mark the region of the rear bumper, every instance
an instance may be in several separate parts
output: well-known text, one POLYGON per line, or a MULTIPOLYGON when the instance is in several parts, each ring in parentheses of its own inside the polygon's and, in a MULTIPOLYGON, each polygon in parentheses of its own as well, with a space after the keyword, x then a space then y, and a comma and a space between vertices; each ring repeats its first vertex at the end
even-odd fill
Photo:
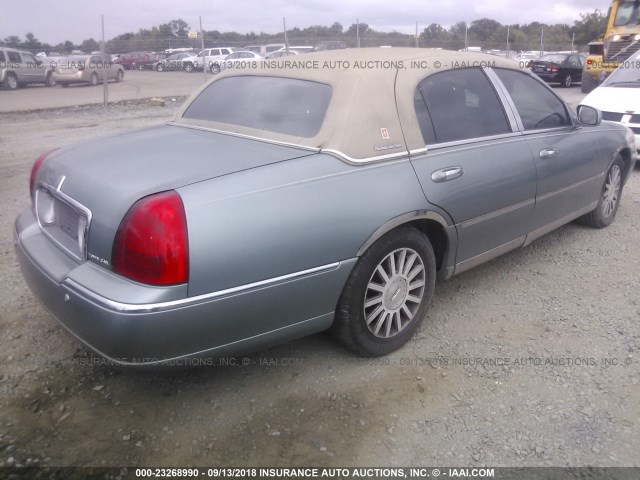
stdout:
POLYGON ((80 71, 75 72, 63 73, 57 71, 52 74, 52 79, 58 83, 62 84, 65 83, 82 83, 89 82, 89 78, 85 78, 84 72, 80 71))
POLYGON ((23 275, 30 288, 45 307, 64 327, 88 347, 115 364, 127 365, 188 364, 188 360, 194 357, 235 355, 262 348, 327 329, 331 325, 339 295, 356 259, 315 268, 307 271, 207 295, 159 301, 148 300, 176 294, 180 289, 165 294, 164 290, 127 281, 105 269, 87 262, 79 264, 66 255, 49 241, 40 230, 32 211, 28 208, 17 218, 14 233, 14 244, 23 275), (127 283, 144 302, 123 302, 98 289, 96 285, 108 286, 117 293, 118 288, 113 288, 114 281, 127 283), (83 284, 80 279, 91 277, 95 279, 83 284))

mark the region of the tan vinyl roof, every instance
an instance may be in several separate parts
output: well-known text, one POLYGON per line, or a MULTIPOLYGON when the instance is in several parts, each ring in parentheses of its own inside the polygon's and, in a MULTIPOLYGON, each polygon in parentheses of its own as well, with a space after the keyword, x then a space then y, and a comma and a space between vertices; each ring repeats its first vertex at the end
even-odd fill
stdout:
POLYGON ((413 99, 416 86, 423 79, 432 74, 454 68, 496 66, 519 69, 518 63, 504 58, 480 53, 465 53, 443 50, 412 48, 367 48, 336 50, 305 54, 260 62, 258 68, 226 70, 201 87, 176 115, 174 122, 314 148, 338 152, 342 157, 355 162, 369 161, 381 157, 399 155, 425 147, 416 119, 413 99), (273 76, 316 81, 330 85, 333 92, 324 122, 317 135, 311 138, 303 138, 223 123, 181 118, 191 101, 211 83, 220 79, 239 75, 273 76), (397 104, 395 94, 396 84, 398 93, 397 104))

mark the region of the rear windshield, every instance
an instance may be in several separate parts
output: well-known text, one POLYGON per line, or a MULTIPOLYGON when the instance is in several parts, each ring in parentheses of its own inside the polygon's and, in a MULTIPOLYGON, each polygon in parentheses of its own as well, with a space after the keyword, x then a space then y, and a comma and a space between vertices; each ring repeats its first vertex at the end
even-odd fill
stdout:
POLYGON ((552 63, 556 63, 558 64, 562 63, 566 60, 567 56, 565 55, 544 55, 538 60, 543 61, 544 61, 552 63))
POLYGON ((248 76, 236 76, 222 79, 214 82, 195 98, 184 114, 182 118, 212 121, 295 136, 310 138, 317 134, 323 122, 333 89, 325 84, 304 80, 274 77, 248 76))

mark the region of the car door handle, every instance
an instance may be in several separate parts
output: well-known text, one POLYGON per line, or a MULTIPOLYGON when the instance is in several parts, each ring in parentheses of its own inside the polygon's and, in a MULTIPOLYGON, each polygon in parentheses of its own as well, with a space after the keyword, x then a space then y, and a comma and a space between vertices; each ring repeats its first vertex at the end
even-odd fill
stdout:
POLYGON ((460 177, 464 172, 462 167, 457 166, 455 167, 449 167, 442 169, 436 171, 432 173, 431 178, 433 182, 438 183, 444 182, 450 180, 460 177))
POLYGON ((551 158, 556 156, 558 152, 556 149, 544 149, 539 152, 540 159, 544 159, 551 158))

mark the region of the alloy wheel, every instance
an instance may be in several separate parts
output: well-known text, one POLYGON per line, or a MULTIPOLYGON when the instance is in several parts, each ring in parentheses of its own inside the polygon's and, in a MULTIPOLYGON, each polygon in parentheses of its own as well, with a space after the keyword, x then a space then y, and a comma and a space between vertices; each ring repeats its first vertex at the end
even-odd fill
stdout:
POLYGON ((619 199, 621 183, 621 171, 619 165, 614 165, 609 172, 605 186, 603 195, 602 212, 605 217, 609 217, 614 212, 619 199))
POLYGON ((363 307, 365 321, 370 332, 378 338, 389 338, 398 334, 414 319, 422 301, 425 290, 426 273, 424 264, 419 254, 411 248, 402 248, 394 251, 389 254, 379 263, 367 284, 363 307))

